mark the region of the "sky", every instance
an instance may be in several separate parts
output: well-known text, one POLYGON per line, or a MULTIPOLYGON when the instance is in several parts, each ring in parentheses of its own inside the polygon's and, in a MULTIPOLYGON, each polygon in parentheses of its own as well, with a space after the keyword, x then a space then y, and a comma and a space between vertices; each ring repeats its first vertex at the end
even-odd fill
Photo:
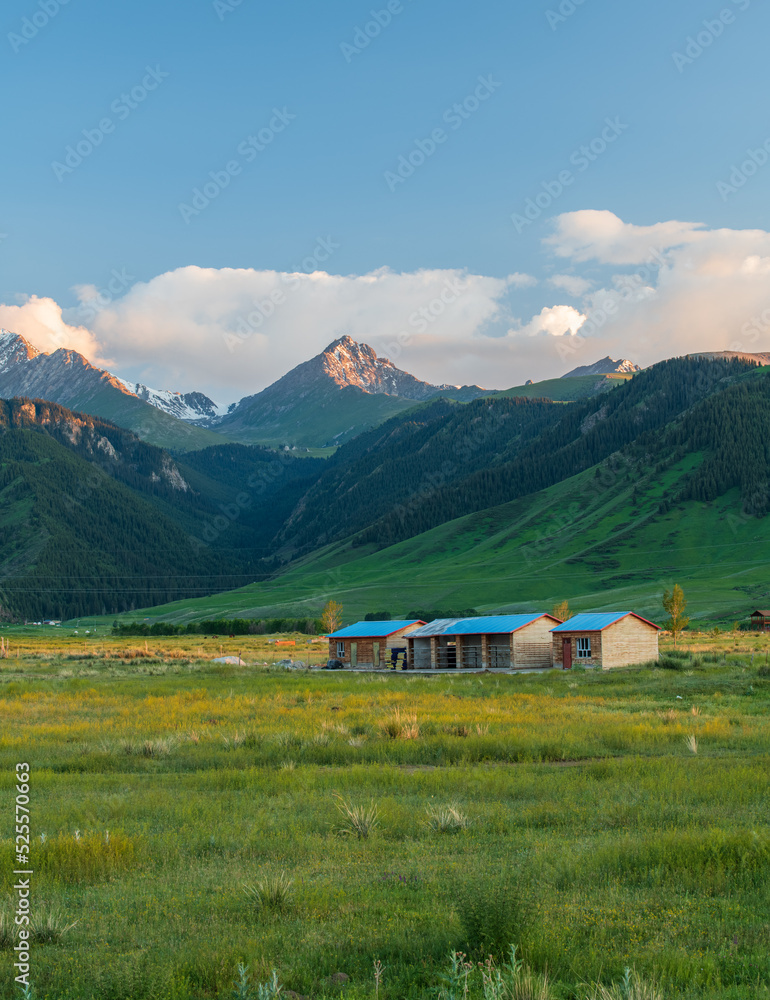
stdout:
POLYGON ((645 364, 696 350, 770 351, 770 116, 767 112, 769 8, 757 0, 629 4, 599 0, 482 1, 406 0, 259 3, 255 0, 175 0, 108 4, 85 0, 10 0, 1 11, 2 193, 0 200, 0 326, 23 335, 42 351, 71 348, 120 375, 159 388, 203 391, 222 403, 256 392, 346 333, 426 381, 503 388, 564 373, 609 354, 645 364))

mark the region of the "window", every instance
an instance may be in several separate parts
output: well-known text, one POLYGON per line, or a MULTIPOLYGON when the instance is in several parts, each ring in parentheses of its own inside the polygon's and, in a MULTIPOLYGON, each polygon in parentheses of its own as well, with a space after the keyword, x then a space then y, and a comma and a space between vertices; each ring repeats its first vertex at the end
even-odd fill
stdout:
POLYGON ((337 658, 343 658, 345 654, 345 646, 344 641, 337 641, 337 658))
POLYGON ((577 637, 577 658, 591 658, 591 643, 589 637, 577 637))

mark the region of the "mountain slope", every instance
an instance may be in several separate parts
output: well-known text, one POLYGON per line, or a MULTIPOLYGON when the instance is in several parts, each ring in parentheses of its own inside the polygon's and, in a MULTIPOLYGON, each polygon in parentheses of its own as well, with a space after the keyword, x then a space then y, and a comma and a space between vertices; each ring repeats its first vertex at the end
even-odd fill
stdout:
POLYGON ((377 551, 373 545, 355 548, 348 539, 322 548, 270 580, 210 599, 179 602, 147 613, 167 621, 225 617, 303 616, 317 613, 330 595, 344 604, 346 621, 385 607, 398 617, 416 608, 473 606, 485 611, 511 612, 549 608, 558 600, 568 598, 574 610, 631 607, 657 621, 662 615, 660 596, 676 582, 684 587, 694 619, 733 621, 770 599, 767 565, 770 560, 770 518, 766 516, 770 475, 770 451, 755 444, 770 420, 770 374, 760 372, 734 378, 679 413, 662 431, 652 429, 604 460, 544 490, 448 522, 398 544, 377 551))
POLYGON ((0 405, 0 602, 23 617, 52 617, 90 613, 106 608, 113 612, 186 594, 211 593, 265 576, 279 565, 271 559, 271 541, 323 463, 253 448, 225 445, 188 454, 181 462, 116 425, 42 400, 15 399, 0 405))
POLYGON ((217 429, 237 440, 276 445, 287 444, 314 448, 336 446, 420 402, 439 396, 468 401, 485 393, 479 386, 436 386, 423 382, 400 370, 387 359, 378 357, 371 347, 344 337, 334 342, 315 358, 301 364, 260 393, 242 399, 234 410, 217 423, 217 429))
POLYGON ((16 400, 0 403, 0 597, 4 608, 27 617, 54 617, 128 608, 238 584, 239 579, 219 554, 204 546, 194 545, 189 536, 150 500, 151 491, 187 493, 189 488, 168 456, 133 438, 133 447, 122 453, 115 445, 126 432, 46 403, 16 400), (120 472, 113 477, 102 466, 113 464, 120 472))
POLYGON ((221 435, 186 423, 135 395, 122 380, 92 365, 81 355, 74 351, 60 349, 51 354, 40 353, 20 336, 6 331, 0 331, 0 398, 26 397, 50 400, 71 409, 92 414, 114 422, 133 431, 143 439, 156 445, 182 451, 203 447, 222 440, 221 435))
POLYGON ((752 370, 746 363, 680 359, 655 366, 599 396, 567 406, 536 400, 489 397, 458 408, 440 402, 407 417, 398 418, 343 447, 294 513, 281 539, 301 554, 309 547, 358 534, 355 543, 388 546, 462 515, 541 490, 596 464, 648 431, 659 431, 686 409, 726 382, 752 370))
POLYGON ((608 391, 633 376, 625 373, 610 373, 612 374, 584 375, 551 379, 514 387, 495 393, 495 397, 512 397, 546 399, 556 402, 572 402, 589 398, 608 391))

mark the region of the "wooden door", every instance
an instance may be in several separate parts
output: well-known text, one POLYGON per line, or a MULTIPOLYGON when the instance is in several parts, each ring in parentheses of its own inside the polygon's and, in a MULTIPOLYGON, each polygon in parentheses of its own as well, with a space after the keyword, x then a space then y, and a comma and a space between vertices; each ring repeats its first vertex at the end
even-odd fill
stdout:
POLYGON ((572 652, 571 639, 564 638, 563 641, 563 669, 571 669, 572 665, 572 652))
POLYGON ((352 641, 351 646, 351 667, 357 667, 357 643, 352 641))
POLYGON ((380 642, 373 642, 373 665, 376 669, 380 667, 380 642))

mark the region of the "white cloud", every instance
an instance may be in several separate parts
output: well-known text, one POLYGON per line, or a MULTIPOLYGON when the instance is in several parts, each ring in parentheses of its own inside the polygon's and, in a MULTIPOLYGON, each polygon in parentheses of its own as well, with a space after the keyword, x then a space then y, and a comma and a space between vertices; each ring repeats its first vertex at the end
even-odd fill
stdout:
POLYGON ((68 324, 63 317, 62 308, 52 298, 40 298, 34 295, 21 297, 20 304, 14 305, 0 304, 0 327, 9 330, 22 336, 43 353, 50 353, 62 348, 71 349, 84 355, 96 364, 108 363, 101 360, 101 351, 96 335, 84 326, 68 324))
POLYGON ((581 297, 593 287, 593 282, 584 278, 575 275, 565 274, 557 274, 548 279, 548 285, 565 291, 573 297, 581 297))
MULTIPOLYGON (((172 271, 133 286, 126 295, 100 311, 93 324, 94 332, 121 369, 131 366, 137 378, 157 387, 203 387, 222 398, 237 398, 265 387, 293 367, 320 352, 335 339, 346 334, 371 344, 378 352, 388 355, 439 342, 459 348, 469 346, 489 324, 507 318, 505 299, 510 289, 531 284, 533 279, 517 273, 501 279, 452 270, 428 270, 399 274, 385 268, 365 275, 334 275, 319 271, 292 275, 248 269, 208 269, 191 266, 172 271)), ((457 358, 434 356, 428 370, 414 372, 425 379, 458 374, 457 358)))
POLYGON ((595 260, 601 263, 617 265, 631 265, 644 263, 651 255, 692 243, 703 237, 702 224, 685 222, 670 221, 644 227, 626 223, 610 211, 583 210, 561 215, 555 219, 555 233, 543 241, 551 248, 557 257, 569 258, 577 262, 595 260))
MULTIPOLYGON (((546 244, 568 273, 557 273, 539 285, 529 275, 511 274, 501 279, 449 269, 398 273, 385 268, 363 275, 293 274, 247 269, 180 268, 132 286, 121 299, 63 311, 52 299, 32 297, 0 309, 0 326, 19 332, 44 352, 68 346, 123 376, 160 388, 200 389, 223 403, 260 390, 344 334, 368 343, 404 369, 427 381, 501 388, 556 375, 609 354, 648 365, 664 358, 697 351, 770 349, 770 233, 760 230, 708 230, 699 224, 673 221, 642 227, 627 224, 609 212, 582 212, 561 215, 546 244), (580 298, 580 308, 559 301, 559 291, 580 298)), ((84 284, 76 289, 81 303, 94 304, 94 289, 84 284)))
POLYGON ((559 337, 576 334, 586 321, 586 316, 571 306, 565 305, 557 305, 553 307, 546 307, 541 310, 540 314, 532 318, 529 323, 521 327, 510 329, 509 335, 525 334, 530 337, 546 334, 559 337))

